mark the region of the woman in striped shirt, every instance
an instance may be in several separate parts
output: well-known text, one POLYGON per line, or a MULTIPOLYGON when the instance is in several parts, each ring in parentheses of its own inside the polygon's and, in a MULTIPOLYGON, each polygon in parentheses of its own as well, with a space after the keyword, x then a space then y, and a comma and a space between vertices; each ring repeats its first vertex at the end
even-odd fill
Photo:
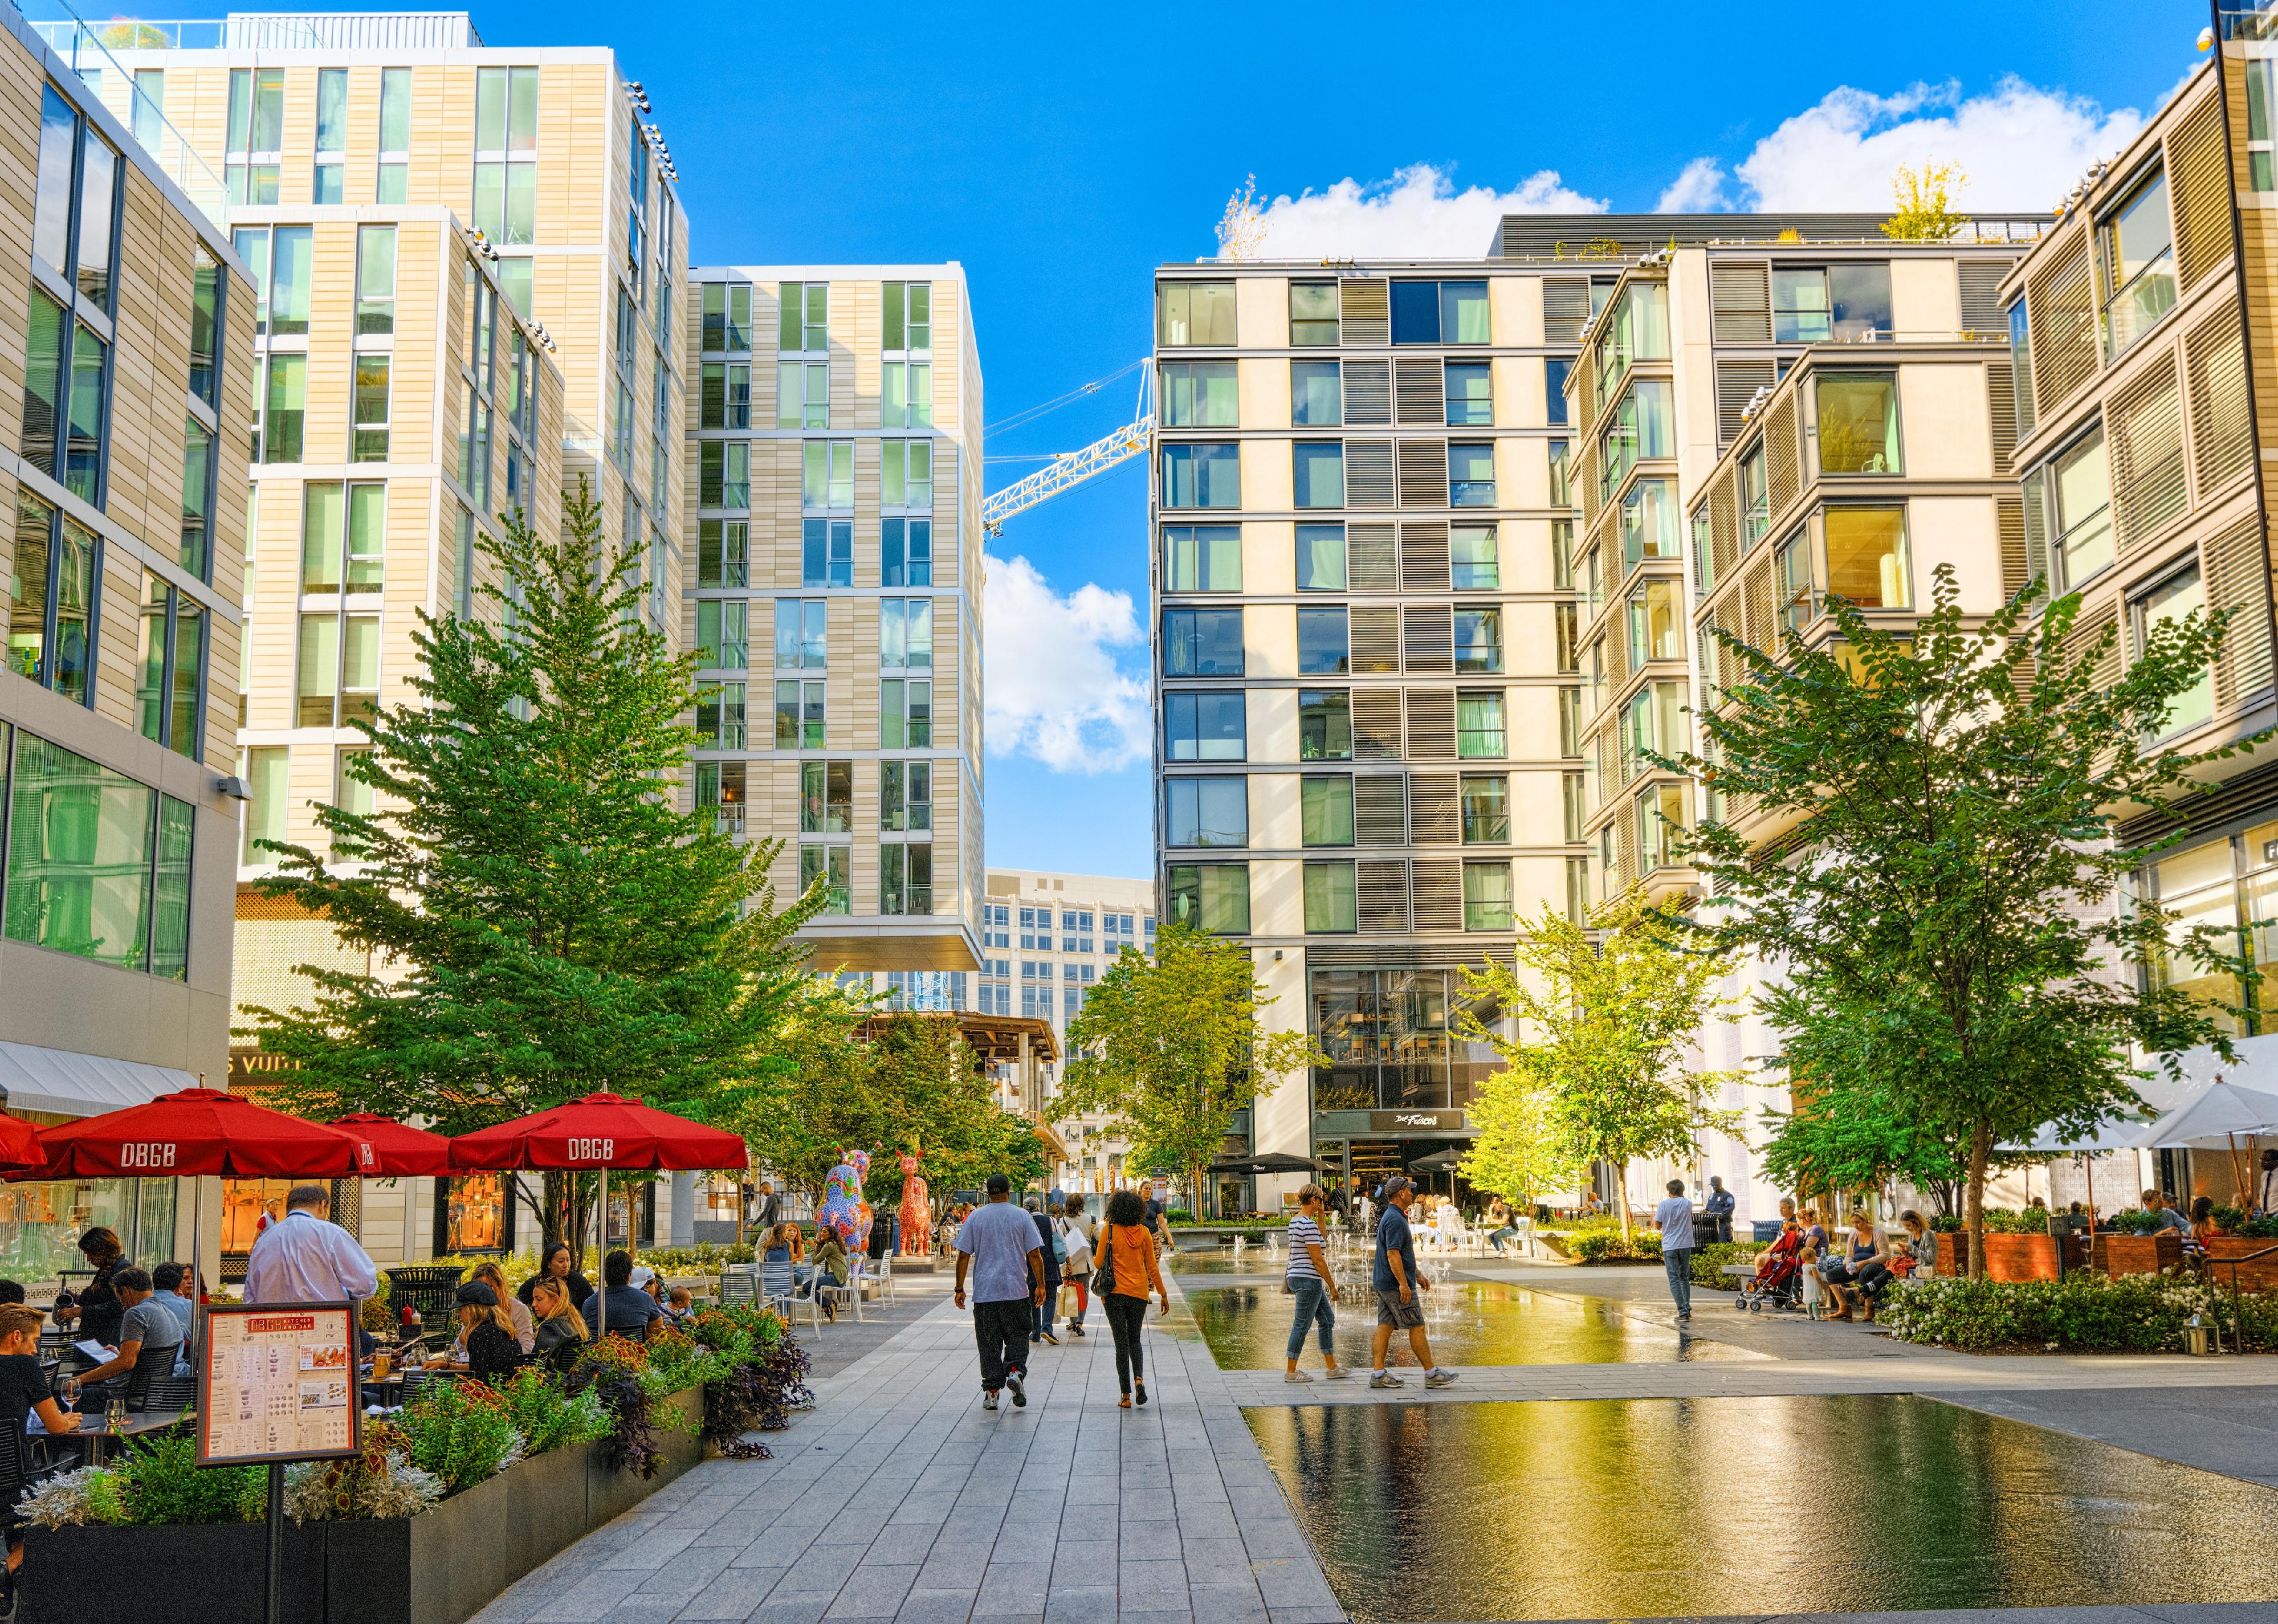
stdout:
POLYGON ((1309 1182, 1299 1191, 1300 1214, 1288 1225, 1289 1258, 1285 1282, 1296 1299, 1296 1315, 1288 1341, 1285 1382, 1309 1383, 1313 1378, 1297 1369, 1309 1325, 1316 1325, 1327 1380, 1349 1379, 1346 1370, 1337 1364, 1333 1340, 1334 1316, 1332 1306, 1336 1295, 1333 1272, 1326 1260, 1322 1232, 1326 1202, 1322 1190, 1309 1182))

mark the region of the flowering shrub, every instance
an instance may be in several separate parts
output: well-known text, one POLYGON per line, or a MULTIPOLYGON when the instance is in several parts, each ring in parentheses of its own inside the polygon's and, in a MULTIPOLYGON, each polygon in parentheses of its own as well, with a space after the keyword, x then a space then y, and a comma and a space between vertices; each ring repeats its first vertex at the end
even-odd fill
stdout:
POLYGON ((376 1421, 363 1427, 361 1454, 350 1460, 307 1462, 288 1468, 285 1503, 287 1514, 296 1522, 404 1517, 416 1514, 443 1497, 447 1488, 440 1477, 411 1463, 411 1440, 397 1425, 376 1421))
POLYGON ((516 1430, 524 1437, 526 1455, 535 1456, 562 1447, 597 1440, 608 1435, 612 1422, 589 1388, 574 1395, 535 1367, 524 1367, 496 1390, 516 1430))
POLYGON ((2246 1345, 2278 1349, 2278 1294, 2244 1295, 2234 1316, 2230 1297, 2192 1277, 2174 1276, 2074 1274, 2056 1281, 2000 1282, 1946 1277, 1903 1283, 1884 1296, 1878 1321, 1902 1341, 1946 1345, 1967 1352, 2022 1347, 2054 1352, 2147 1352, 2180 1350, 2193 1316, 2221 1330, 2227 1341, 2243 1323, 2246 1345))
POLYGON ((458 1493, 493 1475, 524 1455, 526 1445, 505 1399, 486 1384, 469 1379, 431 1383, 401 1411, 398 1422, 408 1441, 410 1463, 439 1478, 449 1493, 458 1493))

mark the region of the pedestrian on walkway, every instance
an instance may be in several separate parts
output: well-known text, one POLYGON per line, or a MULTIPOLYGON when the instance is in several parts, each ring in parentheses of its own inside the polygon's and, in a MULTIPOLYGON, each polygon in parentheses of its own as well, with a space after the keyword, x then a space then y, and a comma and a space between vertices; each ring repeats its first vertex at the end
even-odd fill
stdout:
POLYGON ((1136 1403, 1143 1407, 1147 1402, 1140 1336, 1150 1292, 1160 1294, 1163 1312, 1168 1313, 1168 1296, 1158 1265, 1155 1239, 1148 1224, 1145 1204, 1128 1188, 1112 1193, 1107 1205, 1105 1230, 1097 1248, 1102 1263, 1093 1283, 1100 1292, 1113 1338, 1120 1396, 1118 1407, 1132 1407, 1135 1386, 1136 1403))
POLYGON ((1015 1407, 1025 1407, 1026 1349, 1036 1302, 1043 1300, 1043 1272, 1036 1228, 1028 1213, 1010 1204, 1010 1180, 998 1172, 986 1181, 987 1203, 971 1212, 958 1227, 954 1305, 966 1307, 968 1268, 973 1275, 975 1323, 986 1410, 998 1409, 999 1388, 1010 1389, 1015 1407))
POLYGON ((1297 1369, 1309 1325, 1316 1325, 1327 1380, 1348 1380, 1348 1372, 1337 1364, 1333 1337, 1335 1317, 1332 1305, 1338 1297, 1334 1275, 1326 1258, 1322 1228, 1328 1210, 1326 1198, 1317 1185, 1307 1183, 1298 1193, 1300 1212, 1288 1224, 1289 1259, 1284 1281, 1296 1300, 1296 1314, 1288 1340, 1285 1382, 1308 1383, 1313 1378, 1297 1369))
POLYGON ((1712 1227, 1711 1239, 1719 1243, 1730 1243, 1733 1239, 1733 1216, 1736 1205, 1736 1198, 1724 1188, 1721 1177, 1712 1177, 1709 1181, 1710 1192, 1704 1204, 1704 1209, 1712 1227))
POLYGON ((1056 1300, 1062 1279, 1062 1246, 1049 1214, 1039 1210, 1036 1197, 1029 1196, 1023 1204, 1038 1237, 1043 1275, 1044 1292, 1035 1306, 1029 1336, 1030 1341, 1059 1346, 1059 1340, 1053 1331, 1056 1300))
POLYGON ((1669 1287, 1678 1311, 1678 1323, 1690 1322, 1690 1256, 1694 1246, 1692 1202, 1686 1196, 1684 1180, 1672 1178, 1666 1184, 1667 1197, 1657 1205, 1655 1216, 1661 1233, 1661 1244, 1669 1287))
POLYGON ((1442 1370, 1434 1364, 1416 1292, 1431 1285, 1418 1268, 1408 1211, 1415 1198, 1414 1186, 1403 1176, 1388 1178, 1383 1187, 1384 1209, 1378 1220, 1372 1277, 1380 1318, 1372 1338, 1372 1389, 1404 1388, 1404 1381, 1387 1373, 1387 1360, 1392 1332, 1396 1329, 1406 1329, 1411 1351, 1426 1373, 1426 1388, 1445 1388, 1456 1379, 1455 1372, 1442 1370))
POLYGON ((1064 1292, 1072 1291, 1075 1298, 1075 1310, 1068 1320, 1068 1333, 1080 1338, 1086 1335, 1083 1321, 1088 1311, 1089 1277, 1094 1265, 1097 1230, 1086 1211, 1082 1196, 1072 1193, 1066 1200, 1064 1211, 1057 1222, 1066 1252, 1064 1276, 1064 1292))

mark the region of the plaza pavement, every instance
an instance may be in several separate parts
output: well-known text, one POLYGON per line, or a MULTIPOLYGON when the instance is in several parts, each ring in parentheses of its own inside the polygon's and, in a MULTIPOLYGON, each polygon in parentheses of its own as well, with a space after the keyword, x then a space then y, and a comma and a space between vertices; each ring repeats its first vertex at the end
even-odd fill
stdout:
MULTIPOLYGON (((1112 1343, 1095 1308, 1091 1338, 1034 1350, 1028 1407, 981 1410, 969 1316, 950 1306, 947 1274, 902 1282, 900 1300, 853 1323, 797 1332, 815 1356, 815 1407, 772 1436, 773 1460, 708 1461, 523 1580, 477 1615, 477 1624, 1331 1624, 1346 1619, 1242 1418, 1242 1407, 1914 1391, 2278 1487, 2278 1358, 1977 1358, 1896 1345, 1866 1327, 1734 1314, 1721 1293, 1701 1293, 1689 1330, 1761 1355, 1739 1361, 1466 1368, 1459 1388, 1376 1395, 1362 1383, 1288 1386, 1273 1371, 1219 1371, 1178 1302, 1169 1321, 1150 1315, 1145 1339, 1150 1407, 1118 1410, 1112 1343)), ((2278 1624, 2278 1605, 2256 1603, 1740 1616, 1754 1624, 2278 1624)), ((1571 1269, 1489 1262, 1457 1264, 1457 1274, 1616 1301, 1621 1312, 1675 1328, 1659 1270, 1571 1269)), ((1274 1282, 1262 1268, 1189 1278, 1195 1289, 1274 1282)))

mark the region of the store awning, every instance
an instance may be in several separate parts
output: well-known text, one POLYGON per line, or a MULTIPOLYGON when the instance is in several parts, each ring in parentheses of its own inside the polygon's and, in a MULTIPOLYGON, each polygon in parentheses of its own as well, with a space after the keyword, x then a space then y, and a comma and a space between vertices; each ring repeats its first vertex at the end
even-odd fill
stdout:
POLYGON ((0 1102, 12 1112, 42 1112, 78 1118, 146 1103, 162 1094, 199 1086, 199 1079, 188 1071, 0 1041, 0 1102))

